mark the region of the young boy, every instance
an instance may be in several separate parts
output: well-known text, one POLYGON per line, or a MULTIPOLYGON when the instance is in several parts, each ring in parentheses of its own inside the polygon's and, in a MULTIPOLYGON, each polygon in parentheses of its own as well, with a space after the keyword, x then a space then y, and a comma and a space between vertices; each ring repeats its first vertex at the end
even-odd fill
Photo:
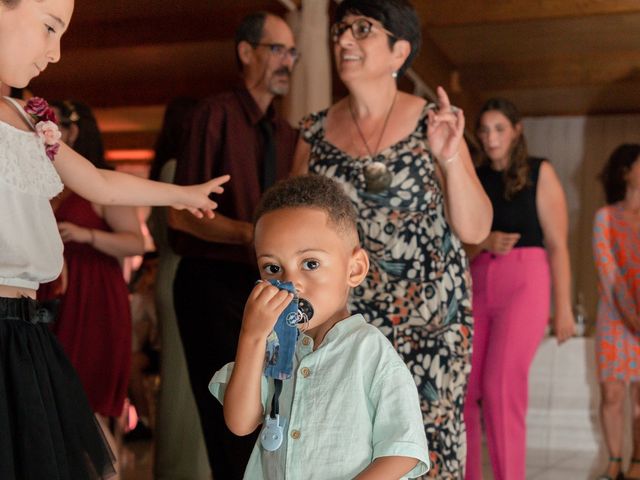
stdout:
MULTIPOLYGON (((284 425, 283 442, 275 451, 267 451, 258 438, 245 473, 245 479, 392 479, 417 477, 428 471, 428 451, 416 386, 409 371, 386 338, 358 314, 350 315, 347 309, 348 292, 365 278, 369 265, 367 253, 359 246, 356 223, 356 214, 350 201, 334 181, 322 176, 308 175, 280 182, 266 192, 257 210, 255 218, 255 248, 262 279, 292 282, 300 298, 308 300, 314 311, 309 323, 298 336, 292 377, 285 381, 279 399, 281 421, 284 425)), ((254 431, 263 421, 274 392, 274 384, 263 375, 266 342, 280 314, 293 299, 292 294, 263 281, 254 288, 246 304, 235 364, 229 364, 215 374, 209 386, 210 390, 224 405, 225 420, 230 430, 238 435, 246 435, 254 431)))

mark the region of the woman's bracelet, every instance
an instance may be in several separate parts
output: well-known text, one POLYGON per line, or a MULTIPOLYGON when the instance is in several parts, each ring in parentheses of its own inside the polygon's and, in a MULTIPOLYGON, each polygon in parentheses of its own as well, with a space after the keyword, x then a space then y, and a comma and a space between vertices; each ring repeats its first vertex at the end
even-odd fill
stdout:
POLYGON ((443 161, 442 160, 442 164, 446 166, 452 163, 455 159, 459 157, 459 152, 456 152, 455 154, 448 158, 443 161))

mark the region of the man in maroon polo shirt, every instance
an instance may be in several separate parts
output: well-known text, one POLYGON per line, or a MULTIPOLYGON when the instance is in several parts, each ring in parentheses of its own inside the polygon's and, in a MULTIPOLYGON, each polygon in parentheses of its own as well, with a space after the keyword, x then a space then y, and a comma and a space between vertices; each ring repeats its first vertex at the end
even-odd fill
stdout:
POLYGON ((243 80, 235 90, 205 99, 196 110, 185 150, 178 160, 175 180, 178 185, 194 184, 224 173, 232 175, 223 194, 215 197, 218 204, 215 219, 199 219, 173 210, 170 216, 173 249, 182 256, 174 282, 175 307, 192 387, 198 408, 214 478, 221 480, 241 479, 257 436, 237 437, 226 429, 221 406, 208 391, 208 383, 214 373, 226 363, 234 360, 245 301, 259 276, 252 246, 253 238, 252 215, 263 191, 278 179, 286 177, 290 170, 297 133, 287 122, 276 115, 272 104, 273 98, 285 95, 289 89, 291 72, 298 56, 291 30, 280 17, 266 13, 256 13, 245 18, 236 33, 236 53, 243 80))

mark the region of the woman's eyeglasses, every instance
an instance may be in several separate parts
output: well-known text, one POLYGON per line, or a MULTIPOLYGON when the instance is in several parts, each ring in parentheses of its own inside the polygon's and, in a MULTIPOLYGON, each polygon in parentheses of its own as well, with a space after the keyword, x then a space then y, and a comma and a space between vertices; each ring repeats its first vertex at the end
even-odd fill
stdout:
POLYGON ((285 45, 276 43, 257 43, 253 44, 254 48, 260 46, 264 47, 269 48, 271 53, 276 57, 281 59, 288 55, 294 63, 298 61, 301 55, 299 51, 294 47, 287 48, 285 45))
POLYGON ((372 22, 365 18, 360 18, 349 24, 345 22, 338 22, 332 25, 330 33, 331 33, 331 38, 334 43, 337 43, 347 29, 351 30, 354 39, 359 40, 367 38, 371 33, 374 28, 381 30, 389 36, 395 39, 395 36, 391 32, 380 26, 374 25, 372 22))

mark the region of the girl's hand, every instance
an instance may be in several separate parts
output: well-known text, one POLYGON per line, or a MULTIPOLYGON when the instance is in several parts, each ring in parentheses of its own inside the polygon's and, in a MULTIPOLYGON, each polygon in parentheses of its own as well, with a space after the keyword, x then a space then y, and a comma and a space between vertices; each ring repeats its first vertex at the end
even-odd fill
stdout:
POLYGON ((172 205, 172 207, 179 210, 186 209, 198 218, 214 218, 213 211, 218 205, 208 197, 212 193, 221 193, 225 190, 220 186, 225 183, 230 179, 230 175, 224 175, 213 179, 207 182, 198 185, 184 186, 180 187, 181 197, 181 201, 172 205))
POLYGON ((293 299, 293 293, 279 289, 266 281, 260 281, 253 289, 245 306, 242 325, 242 334, 265 340, 273 329, 279 316, 285 309, 293 299))
POLYGON ((69 222, 58 222, 58 228, 61 238, 64 243, 72 242, 92 244, 93 235, 91 229, 85 228, 69 222))
POLYGON ((553 325, 554 331, 558 344, 561 344, 572 337, 575 333, 575 321, 574 316, 570 308, 568 308, 561 311, 556 311, 553 320, 553 325))
POLYGON ((509 253, 520 239, 521 235, 517 233, 509 233, 498 231, 492 231, 487 239, 483 243, 484 249, 492 253, 500 255, 505 255, 509 253))
POLYGON ((446 169, 447 164, 453 160, 457 156, 463 136, 465 124, 465 119, 462 110, 456 107, 451 106, 448 95, 442 87, 438 87, 437 92, 438 98, 437 109, 430 109, 428 112, 427 134, 430 150, 439 162, 441 168, 446 169))

